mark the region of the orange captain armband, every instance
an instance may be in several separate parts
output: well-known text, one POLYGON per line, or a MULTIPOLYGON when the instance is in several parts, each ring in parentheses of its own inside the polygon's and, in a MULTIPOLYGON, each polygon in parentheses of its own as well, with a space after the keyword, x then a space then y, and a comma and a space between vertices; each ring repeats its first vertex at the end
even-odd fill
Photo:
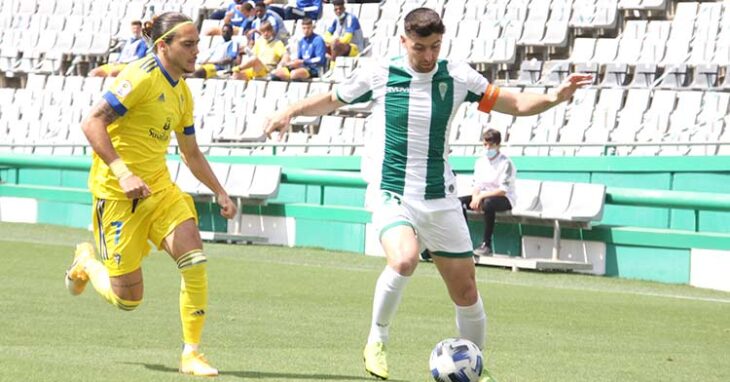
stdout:
POLYGON ((480 101, 478 106, 478 110, 485 113, 490 113, 500 93, 500 88, 496 86, 489 84, 486 89, 480 101))

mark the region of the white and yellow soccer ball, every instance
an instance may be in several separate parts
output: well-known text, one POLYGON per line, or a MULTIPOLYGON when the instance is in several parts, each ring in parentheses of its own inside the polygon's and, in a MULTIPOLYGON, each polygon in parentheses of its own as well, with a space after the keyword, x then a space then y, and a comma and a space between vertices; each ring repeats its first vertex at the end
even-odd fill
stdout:
POLYGON ((444 382, 478 382, 481 376, 483 367, 483 357, 479 348, 472 342, 466 339, 450 338, 439 342, 434 348, 431 353, 429 362, 431 373, 435 381, 444 382))

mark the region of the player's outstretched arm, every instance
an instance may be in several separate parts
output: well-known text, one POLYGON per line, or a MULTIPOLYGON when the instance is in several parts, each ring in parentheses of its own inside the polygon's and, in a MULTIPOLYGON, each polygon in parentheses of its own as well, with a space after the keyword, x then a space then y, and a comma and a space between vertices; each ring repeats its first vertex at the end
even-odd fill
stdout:
POLYGON ((235 216, 237 209, 235 205, 213 172, 207 160, 199 148, 194 134, 188 135, 176 133, 176 136, 180 150, 182 159, 189 168, 194 176, 215 193, 217 203, 220 207, 220 212, 223 217, 230 219, 235 216))
POLYGON ((499 95, 494 105, 493 110, 503 113, 518 116, 527 116, 541 113, 562 102, 569 100, 573 95, 577 89, 591 84, 593 79, 591 75, 573 73, 552 92, 545 94, 523 93, 513 93, 502 90, 499 95))
POLYGON ((344 105, 337 97, 334 92, 330 92, 322 94, 316 95, 304 99, 294 104, 283 110, 278 111, 273 115, 266 118, 264 126, 267 137, 271 138, 273 132, 279 132, 279 141, 283 137, 283 133, 288 130, 291 118, 298 116, 319 116, 328 114, 340 107, 344 105))
POLYGON ((82 121, 81 128, 94 151, 110 168, 119 181, 121 187, 126 196, 130 199, 144 198, 151 195, 151 190, 142 179, 133 174, 126 166, 113 147, 110 137, 107 131, 107 126, 115 121, 120 116, 117 113, 106 100, 102 99, 94 106, 87 117, 82 121))

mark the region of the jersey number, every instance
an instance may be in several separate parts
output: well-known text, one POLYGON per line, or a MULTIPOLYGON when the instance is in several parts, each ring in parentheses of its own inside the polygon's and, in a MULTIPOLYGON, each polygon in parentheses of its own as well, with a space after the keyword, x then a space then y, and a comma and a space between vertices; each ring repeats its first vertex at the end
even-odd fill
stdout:
POLYGON ((115 230, 114 243, 115 245, 118 244, 120 238, 122 226, 124 224, 120 221, 113 221, 112 223, 111 221, 111 226, 115 227, 117 229, 115 230))

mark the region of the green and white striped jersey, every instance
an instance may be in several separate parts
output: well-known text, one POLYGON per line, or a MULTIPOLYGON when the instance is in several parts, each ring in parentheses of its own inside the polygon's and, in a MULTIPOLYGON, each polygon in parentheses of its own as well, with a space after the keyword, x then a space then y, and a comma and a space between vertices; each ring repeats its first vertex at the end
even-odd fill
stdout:
POLYGON ((449 149, 448 142, 450 123, 460 104, 466 101, 473 102, 481 100, 489 85, 487 79, 464 62, 451 62, 441 59, 430 73, 420 73, 412 70, 406 56, 378 62, 370 62, 360 66, 349 80, 336 86, 335 90, 339 101, 350 104, 373 100, 372 113, 367 123, 366 139, 361 171, 366 181, 372 186, 392 192, 403 197, 417 200, 442 198, 456 195, 455 176, 447 160, 449 149))

